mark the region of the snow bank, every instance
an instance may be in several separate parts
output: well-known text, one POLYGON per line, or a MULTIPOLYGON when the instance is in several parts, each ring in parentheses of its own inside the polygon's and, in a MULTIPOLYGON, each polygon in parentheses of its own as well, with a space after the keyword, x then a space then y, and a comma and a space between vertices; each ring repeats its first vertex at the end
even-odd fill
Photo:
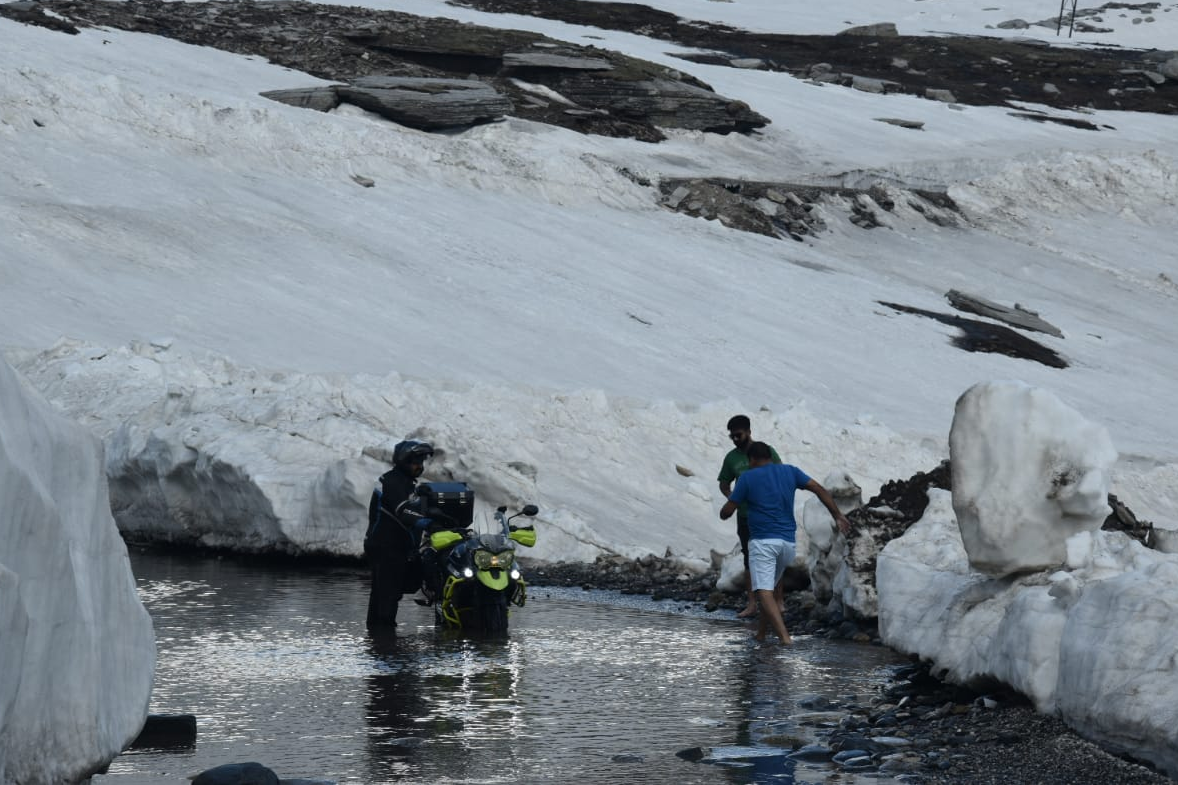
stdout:
POLYGON ((1108 472, 1118 455, 1105 428, 1089 422, 1047 391, 1018 382, 992 382, 974 385, 959 398, 949 438, 954 508, 972 568, 998 576, 1056 565, 1063 561, 1065 538, 1079 531, 1099 529, 1108 512, 1108 472))
POLYGON ((6 507, 0 526, 0 782, 34 785, 75 781, 106 764, 132 740, 146 717, 155 661, 154 635, 151 621, 138 598, 124 545, 111 519, 100 445, 84 428, 61 417, 24 385, 7 362, 0 361, 0 496, 6 507))
MULTIPOLYGON (((953 492, 933 491, 923 518, 881 551, 876 574, 881 638, 889 647, 933 661, 936 671, 959 683, 1000 680, 1029 696, 1040 711, 1056 713, 1087 737, 1152 762, 1172 774, 1178 773, 1178 683, 1174 678, 1178 634, 1170 623, 1178 609, 1178 557, 1149 550, 1120 532, 1080 531, 1063 521, 1071 505, 1047 497, 1067 495, 1049 481, 1064 462, 1077 469, 1068 476, 1082 489, 1088 472, 1102 473, 1099 464, 1113 460, 1107 435, 1046 392, 1011 383, 974 387, 963 396, 953 423, 954 444, 969 443, 969 450, 954 449, 953 492), (997 577, 977 571, 978 564, 996 571, 997 577), (982 538, 981 559, 974 552, 982 538)), ((1083 520, 1093 517, 1085 493, 1071 495, 1083 520)))
MULTIPOLYGON (((243 550, 359 555, 370 493, 395 442, 408 437, 429 439, 440 451, 427 467, 426 479, 468 481, 476 493, 476 521, 491 525, 490 511, 503 503, 515 509, 530 501, 539 505, 538 544, 528 555, 541 559, 590 561, 601 554, 676 556, 706 566, 713 550, 726 551, 736 542, 734 525, 716 517, 722 500, 715 477, 729 445, 723 423, 739 410, 733 402, 689 409, 667 401, 641 405, 594 390, 556 391, 497 385, 461 385, 389 375, 381 377, 267 373, 214 355, 190 356, 164 340, 111 350, 71 340, 23 359, 18 367, 50 400, 87 425, 106 442, 112 507, 120 529, 153 539, 243 550)), ((781 413, 757 412, 754 433, 774 444, 783 456, 820 475, 844 464, 868 487, 940 462, 931 448, 909 446, 895 434, 870 422, 841 427, 819 421, 801 407, 781 413)))

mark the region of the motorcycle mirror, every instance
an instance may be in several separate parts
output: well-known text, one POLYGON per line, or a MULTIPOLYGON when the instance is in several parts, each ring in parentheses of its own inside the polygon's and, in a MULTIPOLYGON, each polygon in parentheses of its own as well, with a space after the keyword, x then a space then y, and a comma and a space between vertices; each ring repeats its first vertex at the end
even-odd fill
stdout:
POLYGON ((530 517, 537 515, 539 511, 537 506, 533 504, 528 504, 523 507, 520 513, 522 515, 530 517))

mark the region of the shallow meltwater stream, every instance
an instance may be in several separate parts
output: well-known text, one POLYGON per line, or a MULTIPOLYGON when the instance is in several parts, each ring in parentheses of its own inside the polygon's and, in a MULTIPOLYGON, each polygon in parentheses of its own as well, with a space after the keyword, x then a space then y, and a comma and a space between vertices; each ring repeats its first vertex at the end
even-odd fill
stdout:
MULTIPOLYGON (((798 702, 819 695, 838 703, 857 695, 864 704, 902 658, 882 647, 802 637, 791 647, 751 646, 750 627, 727 611, 707 614, 695 606, 582 590, 532 587, 527 606, 513 612, 507 641, 472 641, 434 628, 432 610, 402 600, 398 633, 373 640, 364 628, 368 579, 358 571, 297 568, 132 550, 132 568, 156 629, 158 660, 151 712, 196 714, 199 734, 193 748, 130 751, 116 759, 94 785, 186 783, 196 773, 224 763, 258 761, 285 778, 305 777, 345 783, 427 782, 468 783, 560 782, 775 783, 827 781, 837 770, 832 764, 793 761, 783 755, 790 747, 819 739, 821 717, 798 702), (676 754, 695 747, 711 749, 713 761, 691 761, 676 754)), ((841 772, 839 782, 856 782, 855 776, 841 772)))

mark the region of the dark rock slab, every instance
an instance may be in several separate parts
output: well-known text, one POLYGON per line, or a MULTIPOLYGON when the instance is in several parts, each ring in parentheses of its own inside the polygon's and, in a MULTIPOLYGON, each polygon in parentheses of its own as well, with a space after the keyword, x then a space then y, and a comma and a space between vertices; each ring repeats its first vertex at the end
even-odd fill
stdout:
POLYGON ((336 108, 341 102, 335 86, 302 88, 268 91, 259 94, 265 97, 283 103, 301 108, 306 108, 326 112, 336 108))
POLYGON ((1058 328, 1044 320, 1035 312, 1024 308, 1017 303, 1012 307, 1005 306, 980 297, 956 290, 951 290, 945 295, 951 305, 959 310, 998 320, 1015 327, 1043 333, 1062 338, 1063 334, 1058 328))
POLYGON ((491 122, 512 111, 511 101, 493 87, 478 80, 462 79, 369 76, 359 78, 349 85, 337 86, 336 92, 341 100, 361 107, 401 124, 425 130, 433 130, 467 126, 491 122))
POLYGON ((1069 367, 1069 363, 1055 351, 1032 339, 1005 326, 890 302, 878 301, 882 305, 897 311, 922 316, 959 328, 962 334, 952 339, 952 344, 967 351, 994 353, 1035 361, 1051 367, 1061 369, 1069 367))
POLYGON ((526 52, 509 52, 503 55, 502 63, 506 69, 537 68, 580 71, 607 71, 613 69, 613 65, 606 58, 577 56, 541 51, 530 51, 526 52))

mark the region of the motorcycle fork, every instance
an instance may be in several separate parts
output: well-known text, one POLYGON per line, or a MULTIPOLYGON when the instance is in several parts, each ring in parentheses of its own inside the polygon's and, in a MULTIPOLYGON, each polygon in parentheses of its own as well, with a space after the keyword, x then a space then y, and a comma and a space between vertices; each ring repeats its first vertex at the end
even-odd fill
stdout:
POLYGON ((523 607, 526 602, 526 584, 521 576, 515 583, 513 591, 508 601, 518 607, 523 607))

